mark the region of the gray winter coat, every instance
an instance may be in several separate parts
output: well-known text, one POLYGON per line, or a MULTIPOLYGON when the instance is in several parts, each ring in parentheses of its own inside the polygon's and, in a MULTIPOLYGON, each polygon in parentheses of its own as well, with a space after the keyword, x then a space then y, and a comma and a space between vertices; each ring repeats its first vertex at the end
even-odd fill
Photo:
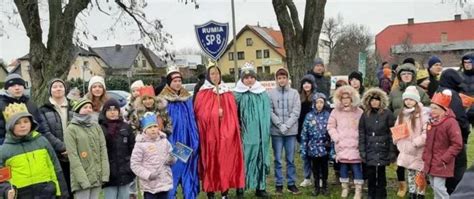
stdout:
POLYGON ((298 131, 298 119, 300 115, 301 107, 299 92, 288 85, 285 87, 280 87, 278 86, 269 91, 269 95, 271 99, 272 108, 272 112, 271 119, 272 120, 271 133, 272 136, 288 136, 297 135, 298 131), (281 129, 288 129, 282 133, 281 129), (286 127, 281 128, 284 124, 286 127))

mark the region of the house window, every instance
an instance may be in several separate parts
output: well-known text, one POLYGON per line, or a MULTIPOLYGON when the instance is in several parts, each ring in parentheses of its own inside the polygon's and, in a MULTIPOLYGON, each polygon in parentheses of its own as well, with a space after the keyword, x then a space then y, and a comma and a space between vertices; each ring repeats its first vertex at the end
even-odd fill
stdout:
POLYGON ((259 74, 263 73, 263 68, 264 67, 260 66, 258 67, 257 68, 257 73, 259 74))
POLYGON ((228 55, 228 57, 230 61, 234 60, 234 53, 233 52, 229 52, 228 55))
POLYGON ((89 61, 83 61, 83 65, 87 67, 89 66, 89 61))
POLYGON ((262 57, 262 50, 256 50, 256 59, 261 59, 262 57))
POLYGON ((237 53, 237 59, 240 60, 244 60, 245 59, 245 55, 243 51, 241 51, 237 53))
POLYGON ((252 46, 253 44, 253 40, 251 38, 247 38, 246 41, 246 45, 248 46, 252 46))
POLYGON ((441 42, 447 42, 448 40, 448 36, 447 32, 442 32, 441 35, 441 42))
POLYGON ((267 49, 263 51, 263 54, 264 58, 269 58, 270 56, 269 50, 267 49))
POLYGON ((264 66, 264 72, 266 73, 270 73, 270 66, 264 66))
POLYGON ((229 68, 229 73, 232 75, 234 75, 234 68, 229 68))
POLYGON ((134 60, 134 67, 137 68, 138 68, 138 60, 134 60))
POLYGON ((142 59, 142 64, 143 68, 147 67, 147 63, 145 59, 143 61, 142 59))

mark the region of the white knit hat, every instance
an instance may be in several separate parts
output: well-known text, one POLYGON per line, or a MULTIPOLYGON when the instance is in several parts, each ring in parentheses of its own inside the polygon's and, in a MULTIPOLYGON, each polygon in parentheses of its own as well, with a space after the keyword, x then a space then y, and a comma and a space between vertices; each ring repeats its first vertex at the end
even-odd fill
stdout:
POLYGON ((106 87, 105 82, 103 77, 99 76, 93 76, 89 81, 88 88, 89 92, 91 89, 93 84, 98 83, 102 84, 102 85, 105 91, 106 89, 106 87))
POLYGON ((404 100, 407 99, 411 99, 417 101, 415 102, 420 102, 420 96, 418 91, 416 87, 417 86, 408 86, 405 90, 405 91, 402 96, 403 101, 404 100))
POLYGON ((143 81, 142 80, 138 80, 134 82, 133 82, 130 87, 131 89, 143 87, 144 85, 143 81))

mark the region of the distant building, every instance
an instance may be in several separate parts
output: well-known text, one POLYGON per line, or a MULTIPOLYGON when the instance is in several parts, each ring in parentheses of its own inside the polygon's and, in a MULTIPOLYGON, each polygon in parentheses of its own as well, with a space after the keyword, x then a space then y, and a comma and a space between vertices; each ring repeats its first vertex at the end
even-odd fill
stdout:
POLYGON ((383 60, 391 62, 399 62, 407 57, 412 57, 422 64, 426 64, 427 59, 432 55, 436 55, 440 56, 445 66, 456 66, 459 64, 461 55, 466 52, 474 50, 474 19, 461 19, 461 15, 455 15, 454 20, 446 21, 440 21, 416 23, 413 18, 409 18, 407 24, 390 25, 376 35, 375 43, 377 52, 383 60))
POLYGON ((166 67, 165 62, 160 59, 157 55, 143 45, 139 44, 123 45, 118 44, 114 46, 99 47, 91 48, 91 51, 98 55, 104 62, 106 66, 106 75, 127 75, 128 72, 130 72, 134 75, 152 75, 165 74, 166 67))

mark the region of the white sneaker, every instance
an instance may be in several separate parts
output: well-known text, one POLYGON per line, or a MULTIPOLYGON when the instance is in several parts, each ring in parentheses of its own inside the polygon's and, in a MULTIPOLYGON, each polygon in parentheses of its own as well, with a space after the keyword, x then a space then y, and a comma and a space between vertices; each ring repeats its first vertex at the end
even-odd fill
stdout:
POLYGON ((307 187, 312 186, 312 182, 311 179, 304 179, 304 180, 300 185, 300 187, 307 187))

